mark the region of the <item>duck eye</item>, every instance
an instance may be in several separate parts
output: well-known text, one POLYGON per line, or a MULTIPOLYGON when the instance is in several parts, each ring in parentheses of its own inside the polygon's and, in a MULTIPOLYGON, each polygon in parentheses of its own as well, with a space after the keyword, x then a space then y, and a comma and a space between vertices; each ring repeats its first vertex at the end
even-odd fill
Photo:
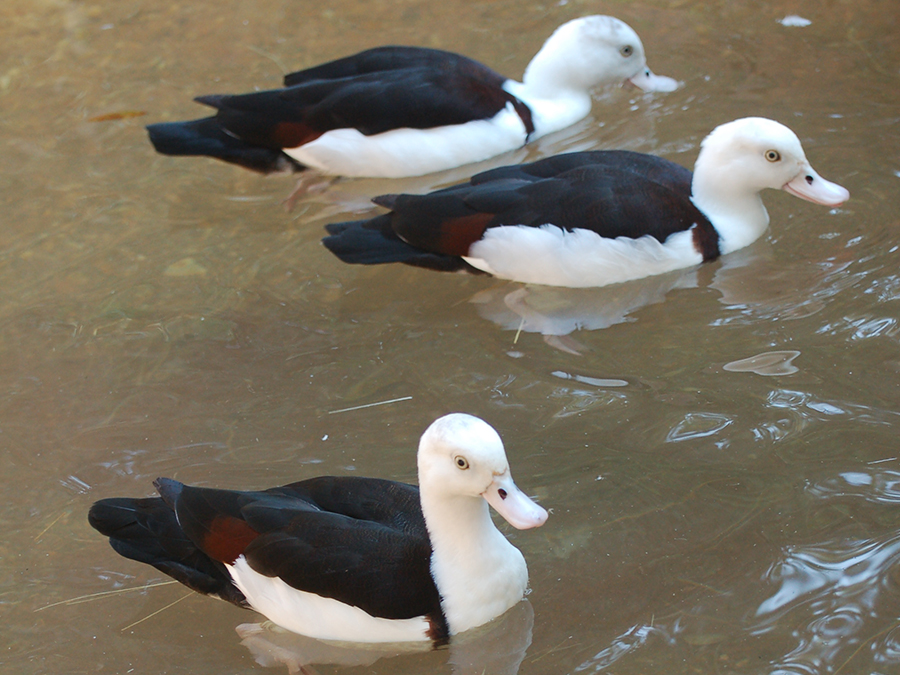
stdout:
POLYGON ((465 470, 469 468, 469 463, 465 457, 461 456, 456 456, 454 460, 458 468, 462 470, 465 470))
POLYGON ((771 150, 766 151, 765 155, 766 159, 770 162, 776 162, 780 160, 781 156, 779 152, 773 149, 769 149, 771 150))
POLYGON ((633 52, 633 47, 630 45, 626 45, 622 47, 621 46, 620 52, 623 57, 629 57, 633 52))

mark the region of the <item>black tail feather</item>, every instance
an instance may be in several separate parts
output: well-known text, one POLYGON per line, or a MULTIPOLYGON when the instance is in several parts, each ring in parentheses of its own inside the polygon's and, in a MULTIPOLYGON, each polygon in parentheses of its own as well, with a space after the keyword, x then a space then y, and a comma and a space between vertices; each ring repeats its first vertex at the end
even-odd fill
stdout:
POLYGON ((224 565, 210 558, 197 548, 182 532, 173 510, 160 498, 137 499, 125 498, 111 498, 98 501, 92 505, 88 515, 89 524, 108 538, 113 549, 122 556, 150 565, 196 591, 204 594, 216 596, 243 607, 247 606, 244 596, 232 582, 228 572, 224 565))
POLYGON ((230 98, 226 95, 202 95, 204 96, 195 97, 194 101, 211 107, 219 110, 222 106, 222 101, 226 98, 230 98))
POLYGON ((190 121, 152 124, 146 127, 151 141, 158 153, 174 156, 207 156, 244 167, 264 174, 289 171, 301 171, 307 168, 279 150, 251 144, 227 133, 218 123, 214 116, 190 121))
POLYGON ((330 236, 323 238, 323 243, 330 251, 345 263, 368 265, 390 263, 399 263, 441 271, 475 270, 460 257, 433 253, 414 247, 400 239, 392 230, 389 213, 367 220, 327 224, 326 229, 330 236))

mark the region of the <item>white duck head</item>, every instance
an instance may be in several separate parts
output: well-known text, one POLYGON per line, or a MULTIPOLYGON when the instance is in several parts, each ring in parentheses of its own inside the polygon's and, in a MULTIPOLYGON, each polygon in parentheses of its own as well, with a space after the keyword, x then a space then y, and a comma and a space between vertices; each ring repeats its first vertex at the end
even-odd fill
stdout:
POLYGON ((554 97, 559 91, 588 92, 598 85, 631 82, 645 91, 673 91, 679 85, 675 79, 654 75, 647 66, 644 49, 640 39, 632 28, 620 20, 610 16, 594 15, 571 20, 556 29, 527 67, 523 79, 528 94, 537 97, 554 97))
POLYGON ((540 526, 547 518, 547 512, 522 493, 513 481, 502 441, 496 431, 480 418, 461 413, 454 413, 438 419, 429 426, 419 442, 418 465, 421 493, 430 501, 439 499, 452 501, 458 498, 471 498, 478 504, 481 497, 512 525, 520 530, 540 526))
POLYGON ((498 616, 521 600, 527 585, 527 568, 523 556, 494 526, 488 508, 489 503, 514 527, 524 529, 540 526, 547 520, 547 512, 522 493, 513 481, 501 439, 495 430, 481 419, 465 414, 456 413, 439 418, 428 427, 419 444, 418 461, 421 504, 432 545, 431 571, 442 598, 442 605, 450 630, 454 634, 482 624, 498 616))
POLYGON ((849 192, 844 188, 821 177, 811 166, 796 135, 786 126, 766 118, 751 117, 740 119, 718 126, 704 139, 695 165, 692 182, 692 201, 708 217, 719 233, 721 253, 727 253, 752 243, 763 233, 770 221, 759 194, 765 188, 782 189, 805 200, 832 207, 838 206, 849 198, 849 192))

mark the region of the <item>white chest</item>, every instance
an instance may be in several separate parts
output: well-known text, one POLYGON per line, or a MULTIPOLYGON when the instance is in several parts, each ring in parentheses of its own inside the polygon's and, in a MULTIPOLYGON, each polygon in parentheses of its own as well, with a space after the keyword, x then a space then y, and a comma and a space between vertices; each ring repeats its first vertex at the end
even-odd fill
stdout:
POLYGON ((499 531, 494 530, 490 537, 481 540, 477 547, 461 546, 457 548, 441 547, 443 555, 432 557, 432 572, 442 597, 442 605, 451 633, 455 634, 481 625, 502 614, 521 600, 526 589, 528 576, 526 563, 520 551, 510 544, 499 531))

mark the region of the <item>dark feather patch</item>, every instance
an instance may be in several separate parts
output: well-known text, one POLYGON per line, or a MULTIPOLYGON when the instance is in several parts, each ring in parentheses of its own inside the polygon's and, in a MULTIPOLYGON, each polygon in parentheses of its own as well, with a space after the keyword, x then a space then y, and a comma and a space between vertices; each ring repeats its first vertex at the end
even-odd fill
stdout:
POLYGON ((439 647, 449 644, 450 632, 449 627, 443 613, 426 616, 429 626, 426 632, 427 637, 432 640, 434 646, 439 647))
POLYGON ((282 148, 296 148, 306 144, 320 137, 324 133, 320 130, 314 129, 305 124, 293 122, 279 122, 274 126, 272 134, 272 140, 282 148))
POLYGON ((720 238, 718 233, 708 220, 704 219, 696 224, 692 232, 694 246, 703 257, 704 262, 715 260, 721 255, 719 244, 720 238))
POLYGON ((463 256, 468 254, 470 246, 475 242, 481 239, 492 219, 491 214, 477 213, 446 220, 441 222, 436 230, 437 237, 432 246, 427 247, 446 255, 463 256))
POLYGON ((213 559, 224 563, 231 564, 244 552, 248 545, 258 537, 259 533, 252 529, 244 520, 225 515, 213 518, 207 525, 207 533, 202 537, 201 546, 202 550, 213 559))

